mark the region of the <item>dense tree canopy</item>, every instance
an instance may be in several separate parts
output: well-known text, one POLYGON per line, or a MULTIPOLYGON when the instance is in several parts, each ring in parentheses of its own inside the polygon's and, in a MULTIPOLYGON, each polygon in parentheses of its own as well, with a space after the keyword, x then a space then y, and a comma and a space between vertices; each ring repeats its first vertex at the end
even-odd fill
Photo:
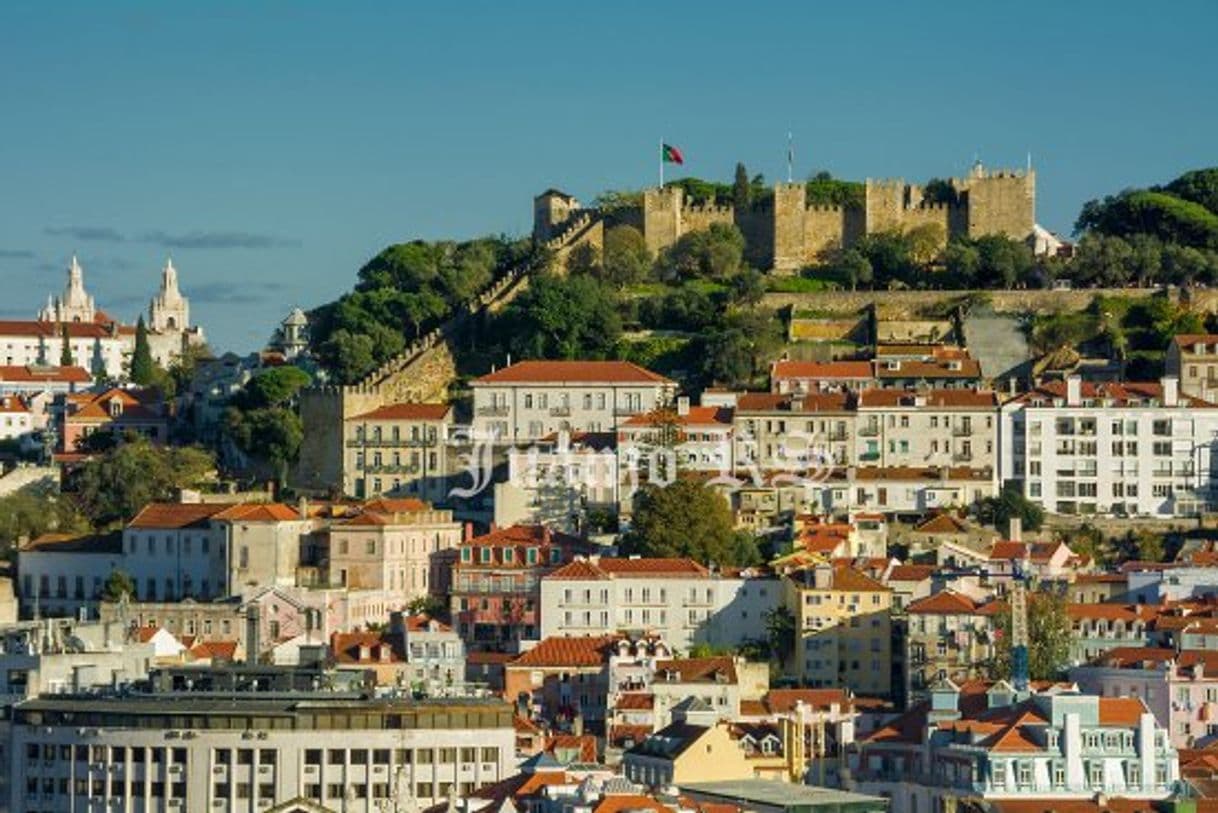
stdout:
POLYGON ((663 252, 657 263, 657 270, 661 279, 672 280, 703 278, 721 281, 727 280, 742 270, 745 242, 743 235, 736 226, 713 222, 707 229, 686 232, 671 246, 663 252))
POLYGON ((1038 531, 1044 522, 1044 510, 1038 505, 1028 500, 1015 484, 1008 484, 1003 487, 998 496, 981 500, 977 506, 978 519, 985 524, 994 525, 1002 534, 1007 532, 1011 518, 1018 517, 1021 521, 1021 526, 1024 531, 1038 531))
POLYGON ((214 461, 209 453, 194 447, 159 447, 138 436, 85 463, 78 476, 76 486, 78 504, 92 523, 100 527, 111 523, 128 521, 149 502, 175 499, 180 489, 197 484, 214 468, 214 461))
POLYGON ((589 276, 558 277, 550 274, 540 274, 533 277, 527 290, 514 299, 497 320, 497 332, 501 335, 508 350, 517 358, 598 359, 609 357, 622 330, 617 298, 611 288, 589 276))
MULTIPOLYGON (((1070 663, 1071 625, 1064 598, 1054 593, 1043 591, 1030 591, 1028 598, 1028 657, 1029 677, 1033 680, 1056 680, 1061 678, 1070 663)), ((1011 679, 1011 612, 1009 607, 998 616, 998 632, 995 643, 995 657, 990 665, 991 679, 1011 679)))
POLYGON ((0 498, 0 556, 4 556, 21 537, 32 539, 49 532, 66 533, 87 531, 89 526, 87 519, 79 512, 73 502, 56 494, 48 494, 28 487, 0 498))
POLYGON ((355 290, 311 312, 310 342, 324 367, 342 383, 356 382, 382 362, 401 352, 408 342, 443 321, 459 305, 474 297, 505 269, 528 259, 532 250, 528 241, 511 241, 504 238, 486 238, 460 243, 449 241, 429 242, 417 241, 389 246, 360 268, 355 290))
POLYGON ((296 401, 299 391, 310 383, 310 375, 291 365, 268 370, 251 379, 240 392, 234 395, 225 414, 225 429, 232 442, 245 454, 268 465, 275 473, 280 482, 284 481, 289 465, 296 460, 303 437, 303 426, 296 409, 296 401))
POLYGON ((1088 201, 1083 207, 1075 225, 1076 232, 1100 234, 1128 239, 1137 234, 1149 235, 1161 241, 1204 250, 1218 250, 1218 169, 1210 168, 1188 172, 1164 186, 1147 189, 1129 189, 1102 199, 1088 201))
POLYGON ((141 386, 150 386, 154 384, 156 379, 156 367, 152 357, 149 342, 147 328, 142 315, 137 322, 133 353, 130 364, 130 377, 132 382, 141 386))
POLYGON ((758 548, 751 538, 736 534, 730 509, 723 497, 701 483, 679 480, 662 487, 651 485, 640 490, 636 496, 631 530, 623 537, 622 548, 625 554, 652 557, 689 557, 704 564, 731 565, 748 565, 757 563, 760 558, 758 548))

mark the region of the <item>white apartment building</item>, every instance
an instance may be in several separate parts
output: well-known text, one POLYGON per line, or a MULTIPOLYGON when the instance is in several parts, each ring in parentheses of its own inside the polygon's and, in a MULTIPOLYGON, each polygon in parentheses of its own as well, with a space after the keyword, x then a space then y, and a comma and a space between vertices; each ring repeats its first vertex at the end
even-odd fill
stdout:
POLYGON ((625 361, 522 361, 471 381, 474 403, 473 430, 481 436, 494 435, 498 444, 527 444, 559 432, 616 432, 628 417, 672 403, 678 385, 667 378, 625 361))
POLYGON ((318 691, 307 686, 330 675, 265 668, 221 673, 177 669, 167 680, 155 675, 152 692, 88 697, 45 697, 23 703, 15 709, 8 765, 11 810, 254 811, 269 809, 323 809, 373 813, 395 803, 426 807, 506 778, 515 770, 513 708, 502 701, 471 698, 422 701, 397 698, 370 698, 355 691, 318 691), (270 692, 239 688, 250 681, 272 687, 270 692))
POLYGON ((34 429, 34 415, 27 401, 21 397, 10 395, 0 395, 0 441, 7 440, 13 440, 17 441, 28 440, 34 429))
POLYGON ((1063 514, 1121 514, 1159 517, 1194 516, 1214 505, 1214 447, 1218 442, 1218 407, 1178 393, 1178 380, 1169 376, 1156 383, 1091 383, 1072 377, 1063 382, 1048 382, 1002 405, 999 473, 1003 479, 1020 482, 1025 495, 1051 512, 1063 514))
POLYGON ((343 420, 343 492, 361 499, 385 495, 416 497, 433 502, 447 498, 449 486, 447 450, 453 422, 452 406, 440 403, 393 403, 343 420))
POLYGON ((783 601, 780 580, 746 571, 712 571, 692 560, 591 557, 574 561, 542 578, 539 604, 541 608, 540 637, 581 637, 623 632, 656 635, 678 652, 687 652, 697 642, 720 646, 737 646, 764 633, 764 616, 783 601))
POLYGON ((993 391, 957 388, 905 391, 890 389, 865 390, 858 395, 855 458, 860 466, 964 466, 993 469, 997 458, 997 398, 993 391))

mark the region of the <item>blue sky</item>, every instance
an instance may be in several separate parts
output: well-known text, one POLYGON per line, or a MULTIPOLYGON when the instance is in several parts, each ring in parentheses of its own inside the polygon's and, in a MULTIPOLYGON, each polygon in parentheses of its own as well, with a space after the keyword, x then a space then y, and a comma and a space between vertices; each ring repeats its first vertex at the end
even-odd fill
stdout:
POLYGON ((845 178, 900 177, 915 180, 964 172, 976 154, 989 165, 1022 166, 1030 150, 1039 173, 1038 220, 1067 232, 1083 200, 1131 186, 1166 181, 1184 169, 1213 164, 1218 117, 1211 79, 1218 74, 1218 4, 1209 1, 1155 5, 1138 2, 1018 3, 642 3, 307 3, 4 3, 0 17, 0 316, 27 316, 62 282, 67 258, 78 252, 99 305, 129 320, 147 305, 166 255, 172 254, 195 313, 219 349, 253 349, 293 305, 314 306, 349 288, 359 265, 390 241, 529 230, 531 195, 553 184, 588 200, 600 190, 654 184, 659 136, 684 149, 690 174, 728 179, 737 159, 772 180, 785 176, 785 133, 795 132, 798 176, 823 168, 845 178))

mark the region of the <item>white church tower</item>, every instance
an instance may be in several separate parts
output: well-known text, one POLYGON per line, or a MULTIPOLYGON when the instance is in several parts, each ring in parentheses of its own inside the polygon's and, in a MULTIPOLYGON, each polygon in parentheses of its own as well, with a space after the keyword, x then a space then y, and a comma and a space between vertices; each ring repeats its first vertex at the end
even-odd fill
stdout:
POLYGON ((96 314, 94 299, 85 290, 83 280, 83 268, 78 262, 76 255, 73 255, 68 269, 68 282, 62 296, 57 299, 48 296, 47 304, 40 312, 38 317, 40 321, 60 322, 94 322, 96 314))
POLYGON ((163 267, 160 289, 155 297, 151 300, 149 312, 150 320, 149 328, 156 332, 184 332, 189 326, 189 302, 181 293, 178 286, 177 272, 170 258, 163 267))

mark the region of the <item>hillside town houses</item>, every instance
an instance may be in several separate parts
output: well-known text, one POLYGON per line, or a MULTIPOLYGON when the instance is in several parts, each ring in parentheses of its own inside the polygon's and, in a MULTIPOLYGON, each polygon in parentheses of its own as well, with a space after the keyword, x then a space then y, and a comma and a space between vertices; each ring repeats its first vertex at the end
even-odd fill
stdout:
MULTIPOLYGON (((358 811, 412 809, 463 811, 741 813, 760 809, 881 811, 1162 809, 1173 800, 1218 796, 1218 543, 1207 532, 1217 496, 1218 409, 1204 383, 1216 338, 1189 334, 1171 345, 1166 374, 1154 382, 1085 379, 1074 371, 1015 384, 990 378, 969 349, 948 340, 879 342, 857 358, 776 359, 766 389, 683 391, 677 381, 629 361, 520 360, 469 379, 466 397, 413 399, 360 384, 323 428, 338 457, 331 489, 297 488, 291 476, 250 492, 228 483, 151 500, 106 527, 56 529, 14 541, 11 566, 0 573, 0 809, 358 811), (726 522, 723 561, 695 553, 711 534, 695 516, 665 528, 667 551, 638 553, 647 496, 674 484, 707 493, 726 522)), ((311 363, 305 312, 293 310, 263 354, 208 360, 176 397, 125 380, 134 334, 95 306, 74 258, 66 290, 29 323, 0 323, 0 349, 14 337, 0 370, 0 436, 32 460, 8 473, 68 494, 80 469, 110 446, 145 439, 159 449, 224 435, 229 400, 266 370, 311 363)), ((169 262, 146 320, 161 360, 202 343, 169 262)))

